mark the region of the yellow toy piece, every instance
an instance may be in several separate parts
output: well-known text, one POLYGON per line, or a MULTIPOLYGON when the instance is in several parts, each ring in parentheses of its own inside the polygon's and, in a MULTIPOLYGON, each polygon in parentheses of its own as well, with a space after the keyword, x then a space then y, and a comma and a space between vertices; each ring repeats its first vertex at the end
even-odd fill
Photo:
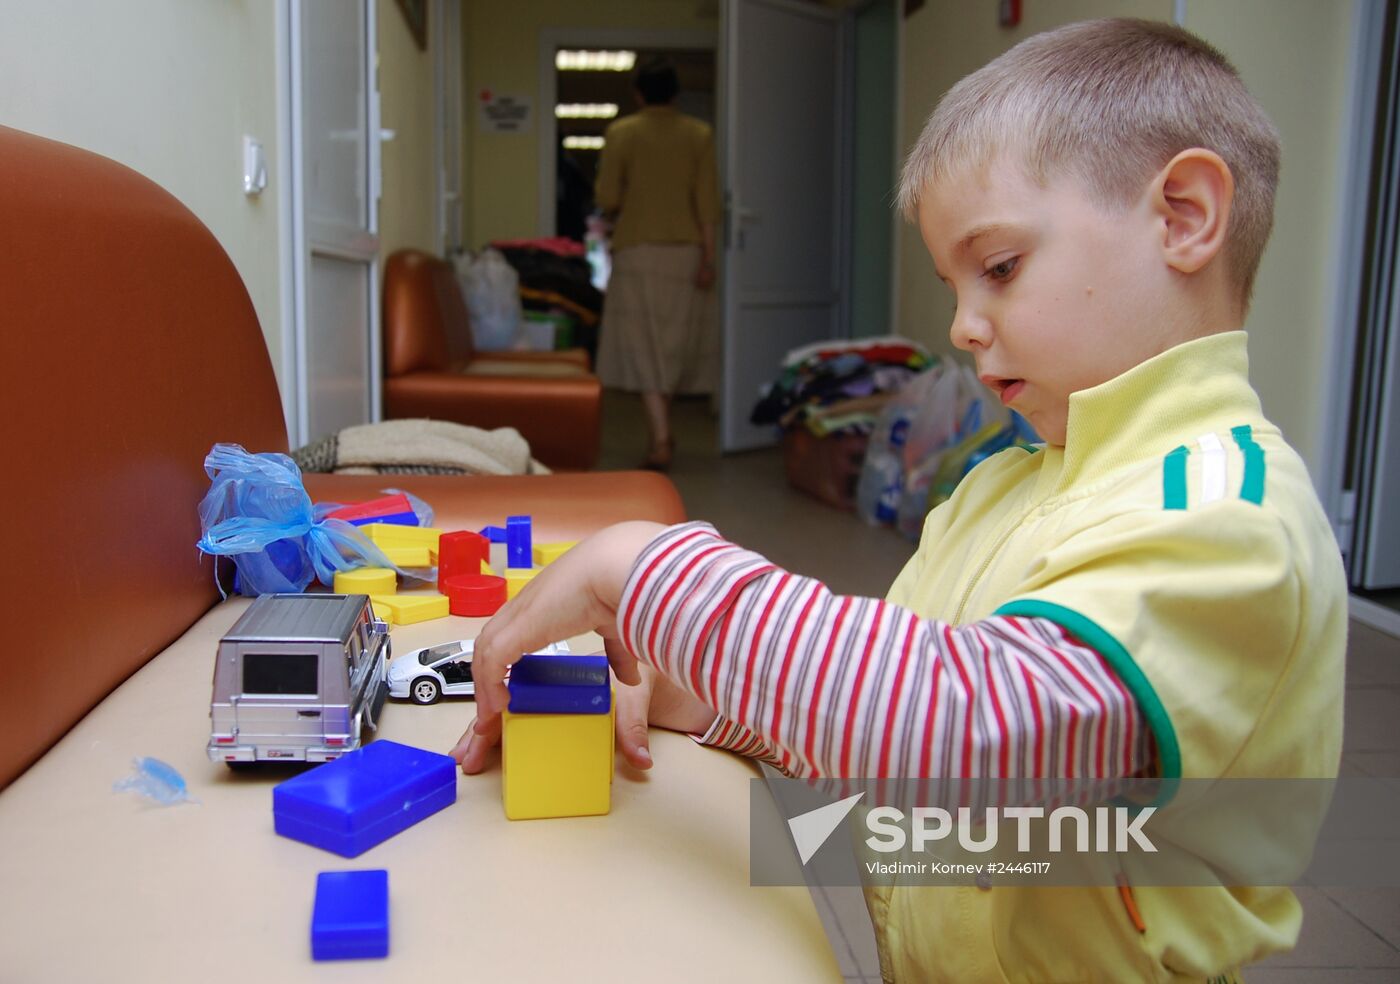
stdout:
POLYGON ((523 588, 531 580, 539 573, 538 567, 528 569, 507 569, 504 575, 507 586, 507 600, 514 598, 523 588))
POLYGON ((358 594, 387 596, 395 594, 397 590, 396 571, 387 568, 365 567, 356 570, 339 572, 334 575, 333 590, 339 594, 358 594))
POLYGON ((510 820, 600 815, 609 813, 615 749, 615 698, 608 714, 560 714, 540 713, 512 714, 507 708, 503 713, 502 754, 502 789, 505 814, 510 820))
POLYGON ((487 560, 482 560, 480 563, 480 573, 486 575, 494 575, 495 571, 487 560))
POLYGON ((534 545, 532 552, 534 564, 538 567, 545 567, 576 545, 578 541, 568 541, 566 542, 543 543, 534 545))
POLYGON ((370 596, 376 614, 396 625, 406 625, 437 618, 446 617, 449 613, 449 600, 446 596, 435 593, 416 593, 370 596))
POLYGON ((442 530, 435 528, 376 523, 363 525, 359 528, 370 540, 380 547, 419 546, 437 550, 442 530))
POLYGON ((380 545, 380 548, 390 562, 401 568, 424 568, 434 566, 435 562, 433 558, 434 551, 425 546, 410 546, 380 545))

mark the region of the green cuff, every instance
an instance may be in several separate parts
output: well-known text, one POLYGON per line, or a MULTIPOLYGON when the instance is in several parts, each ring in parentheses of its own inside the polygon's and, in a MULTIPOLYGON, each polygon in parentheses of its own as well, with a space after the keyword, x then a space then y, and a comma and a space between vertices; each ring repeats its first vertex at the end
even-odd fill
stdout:
POLYGON ((1036 599, 1019 599, 1000 606, 993 614, 1041 618, 1053 622, 1099 653, 1109 664, 1137 702, 1156 740, 1161 767, 1162 791, 1154 805, 1161 805, 1172 798, 1181 775, 1181 752, 1169 714, 1147 677, 1124 646, 1111 634, 1085 615, 1055 603, 1036 599))

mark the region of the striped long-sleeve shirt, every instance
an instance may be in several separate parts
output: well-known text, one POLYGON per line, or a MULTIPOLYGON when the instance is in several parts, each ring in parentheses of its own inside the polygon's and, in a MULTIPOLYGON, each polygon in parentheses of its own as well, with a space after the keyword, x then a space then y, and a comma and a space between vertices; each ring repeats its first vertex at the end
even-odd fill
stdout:
POLYGON ((709 523, 689 523, 667 529, 642 552, 629 577, 619 607, 618 626, 624 646, 704 701, 719 714, 701 742, 768 759, 794 776, 837 778, 1112 778, 1136 775, 1152 761, 1152 738, 1136 702, 1104 659, 1052 622, 1036 618, 994 617, 961 627, 923 617, 881 600, 835 595, 818 581, 786 572, 759 555, 723 540, 709 523))

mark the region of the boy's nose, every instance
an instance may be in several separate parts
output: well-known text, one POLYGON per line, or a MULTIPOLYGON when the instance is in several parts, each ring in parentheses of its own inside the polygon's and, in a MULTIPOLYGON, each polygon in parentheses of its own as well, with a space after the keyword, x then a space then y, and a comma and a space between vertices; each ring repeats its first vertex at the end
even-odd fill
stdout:
POLYGON ((985 348, 990 345, 992 337, 991 323, 988 319, 960 305, 956 310, 950 330, 950 338, 955 347, 964 351, 971 352, 979 348, 985 348))

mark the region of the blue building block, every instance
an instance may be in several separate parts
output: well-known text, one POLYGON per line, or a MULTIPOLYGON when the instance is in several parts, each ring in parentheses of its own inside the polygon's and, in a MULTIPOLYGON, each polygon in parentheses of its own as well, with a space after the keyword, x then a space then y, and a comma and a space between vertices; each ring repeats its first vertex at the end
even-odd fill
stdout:
POLYGON ((277 833, 347 857, 354 857, 456 801, 456 763, 448 756, 381 739, 273 787, 274 828, 277 833))
POLYGON ((608 714, 611 707, 611 689, 606 655, 553 655, 531 654, 523 656, 512 666, 508 683, 510 695, 509 708, 512 714, 548 713, 553 714, 608 714))
POLYGON ((388 870, 370 870, 322 872, 318 874, 311 929, 312 956, 315 961, 387 957, 389 947, 388 870))
POLYGON ((368 516, 347 520, 350 524, 358 527, 373 524, 386 524, 410 526, 420 526, 419 517, 411 511, 409 512, 384 515, 368 516))
POLYGON ((507 543, 507 531, 504 527, 496 526, 485 526, 479 532, 480 535, 487 538, 491 543, 507 543))
POLYGON ((533 567, 532 534, 532 523, 530 515, 508 517, 506 527, 507 559, 507 568, 524 569, 533 567))

